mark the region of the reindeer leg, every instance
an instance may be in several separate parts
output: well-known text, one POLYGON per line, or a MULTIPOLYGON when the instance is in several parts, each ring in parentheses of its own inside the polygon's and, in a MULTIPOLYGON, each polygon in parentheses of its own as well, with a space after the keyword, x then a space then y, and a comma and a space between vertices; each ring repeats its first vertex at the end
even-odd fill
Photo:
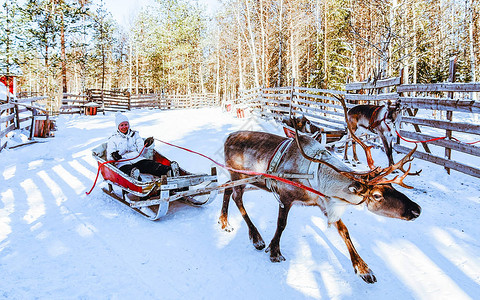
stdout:
POLYGON ((233 188, 227 188, 229 189, 225 189, 224 193, 223 200, 222 208, 218 223, 221 225, 221 229, 226 231, 230 233, 233 229, 228 223, 228 210, 230 197, 233 192, 233 188))
POLYGON ((379 135, 382 141, 386 155, 387 155, 389 163, 389 166, 391 166, 395 164, 393 159, 392 140, 387 139, 383 133, 379 132, 378 136, 379 135))
POLYGON ((348 138, 346 142, 345 141, 344 152, 344 162, 348 163, 349 162, 348 159, 348 152, 347 154, 348 150, 348 139, 350 139, 350 135, 348 135, 348 138))
POLYGON ((244 207, 242 198, 244 191, 245 185, 243 185, 234 187, 233 198, 239 210, 249 229, 249 236, 255 248, 258 250, 265 248, 265 243, 263 239, 255 226, 250 219, 244 207))
POLYGON ((280 262, 286 260, 281 253, 280 248, 280 244, 279 246, 281 236, 286 226, 288 214, 292 204, 291 202, 281 201, 284 203, 284 207, 279 206, 279 213, 277 223, 277 228, 274 236, 271 241, 269 246, 266 250, 266 252, 270 252, 270 258, 271 262, 280 262))
POLYGON ((377 280, 373 273, 368 266, 359 255, 354 246, 350 238, 348 230, 341 219, 334 223, 340 235, 343 239, 348 249, 354 269, 355 273, 361 277, 365 282, 370 283, 375 283, 377 280))
POLYGON ((354 162, 353 164, 354 166, 360 163, 359 162, 359 161, 356 150, 356 142, 354 141, 352 141, 352 145, 353 157, 353 162, 354 162))

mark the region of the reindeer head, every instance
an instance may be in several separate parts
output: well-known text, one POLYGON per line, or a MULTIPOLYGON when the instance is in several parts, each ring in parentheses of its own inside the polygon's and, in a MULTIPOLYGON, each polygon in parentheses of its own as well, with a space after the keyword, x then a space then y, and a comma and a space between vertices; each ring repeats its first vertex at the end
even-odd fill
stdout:
POLYGON ((400 122, 401 122, 402 110, 401 102, 402 101, 398 100, 394 102, 388 101, 385 105, 387 109, 387 114, 386 119, 394 124, 395 124, 396 128, 399 128, 400 122))
MULTIPOLYGON (((405 171, 403 175, 399 175, 391 179, 384 178, 397 169, 402 169, 404 164, 411 161, 411 157, 416 150, 416 147, 410 151, 407 155, 394 165, 382 169, 378 167, 370 171, 361 173, 348 170, 344 167, 340 167, 332 161, 310 157, 305 153, 299 139, 297 130, 296 142, 301 154, 307 159, 325 166, 322 172, 330 172, 325 169, 330 169, 331 177, 335 177, 329 184, 334 192, 330 197, 344 203, 359 205, 365 203, 368 210, 378 215, 406 220, 412 220, 416 218, 420 215, 421 210, 420 206, 409 199, 406 195, 395 189, 391 184, 394 183, 406 188, 413 188, 403 183, 403 181, 408 174, 409 176, 410 167, 405 171)), ((335 205, 326 208, 329 222, 336 219, 342 213, 337 211, 335 205), (331 216, 332 212, 336 216, 331 216)))
POLYGON ((297 129, 303 132, 307 132, 305 131, 307 124, 310 124, 310 121, 303 115, 300 117, 291 116, 285 117, 283 117, 285 118, 281 121, 287 125, 297 129))
POLYGON ((305 120, 305 132, 308 133, 313 134, 318 133, 322 131, 323 130, 314 124, 304 116, 303 117, 305 120))
POLYGON ((403 179, 409 174, 410 167, 401 176, 397 176, 392 179, 385 179, 385 177, 397 169, 402 168, 405 163, 411 160, 411 156, 416 149, 414 149, 399 162, 393 166, 382 169, 377 168, 367 173, 344 172, 338 171, 344 176, 352 180, 348 188, 350 192, 363 199, 358 204, 364 202, 368 210, 378 215, 406 220, 412 220, 418 217, 421 213, 421 209, 419 205, 412 201, 404 194, 393 187, 392 182, 406 188, 413 188, 403 183, 403 179))
POLYGON ((366 206, 368 210, 378 215, 379 215, 391 218, 396 218, 406 220, 412 220, 416 218, 420 215, 421 209, 419 205, 412 201, 405 195, 397 190, 390 184, 379 184, 368 188, 367 187, 367 192, 364 194, 366 206))

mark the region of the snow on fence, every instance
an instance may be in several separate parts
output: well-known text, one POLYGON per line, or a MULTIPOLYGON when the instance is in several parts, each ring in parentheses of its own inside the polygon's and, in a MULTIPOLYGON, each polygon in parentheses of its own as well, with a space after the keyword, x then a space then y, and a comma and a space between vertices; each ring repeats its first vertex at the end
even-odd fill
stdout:
POLYGON ((64 114, 86 113, 85 112, 85 105, 87 102, 87 95, 80 95, 64 93, 63 96, 62 103, 59 109, 59 113, 64 114))
MULTIPOLYGON (((14 99, 9 102, 0 102, 0 137, 4 137, 13 130, 20 129, 30 130, 30 140, 33 136, 35 127, 35 118, 40 116, 39 110, 42 111, 41 107, 35 106, 34 102, 46 99, 48 97, 30 97, 32 98, 14 99)), ((6 147, 6 141, 2 143, 0 139, 0 151, 6 147)))
MULTIPOLYGON (((235 101, 236 105, 248 106, 251 112, 262 117, 272 118, 280 121, 290 114, 290 107, 294 116, 304 115, 310 119, 314 124, 327 130, 345 130, 346 126, 343 108, 335 97, 344 97, 349 107, 359 104, 368 103, 377 104, 389 100, 393 101, 400 100, 405 109, 402 124, 403 128, 399 132, 402 137, 408 140, 424 141, 440 137, 446 138, 422 144, 423 148, 419 147, 413 156, 445 167, 448 172, 452 169, 472 176, 480 178, 480 143, 474 143, 480 140, 480 123, 477 118, 480 113, 480 102, 474 100, 480 91, 480 83, 402 84, 402 76, 374 82, 363 82, 346 84, 346 91, 328 90, 299 87, 291 87, 255 89, 243 92, 241 98, 235 101)), ((394 149, 399 152, 406 153, 413 147, 413 143, 406 142, 398 137, 394 149)))
MULTIPOLYGON (((405 138, 414 140, 425 141, 440 137, 446 138, 422 144, 424 151, 416 151, 413 156, 425 160, 444 166, 448 172, 452 169, 480 178, 480 147, 480 143, 474 143, 480 140, 480 123, 476 121, 480 112, 480 102, 473 100, 472 94, 480 92, 480 83, 473 84, 465 83, 456 84, 422 84, 397 86, 397 90, 401 103, 406 106, 408 115, 403 117, 402 122, 410 125, 410 130, 406 129, 400 130, 400 135, 405 138), (453 154, 451 150, 461 153, 466 155, 453 154), (440 115, 444 119, 437 119, 435 115, 440 115), (436 150, 432 145, 441 148, 436 150), (414 95, 420 91, 421 95, 414 95), (447 97, 442 96, 446 93, 447 97), (408 93, 413 95, 404 95, 408 93)), ((393 149, 406 154, 408 150, 403 141, 398 141, 393 149)))

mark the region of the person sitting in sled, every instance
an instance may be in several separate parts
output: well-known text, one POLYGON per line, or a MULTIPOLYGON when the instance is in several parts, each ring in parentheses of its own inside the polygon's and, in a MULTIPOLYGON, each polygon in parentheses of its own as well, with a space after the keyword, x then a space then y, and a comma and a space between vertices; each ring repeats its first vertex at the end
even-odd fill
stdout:
POLYGON ((146 158, 151 151, 153 151, 154 145, 154 137, 149 137, 144 140, 142 139, 137 131, 130 129, 129 119, 124 115, 118 112, 115 119, 117 130, 107 141, 107 160, 114 160, 116 165, 121 171, 135 179, 141 180, 140 173, 144 173, 159 176, 166 175, 171 170, 174 176, 179 176, 179 168, 178 163, 172 161, 171 166, 167 166, 146 158), (141 155, 138 154, 143 150, 141 155))

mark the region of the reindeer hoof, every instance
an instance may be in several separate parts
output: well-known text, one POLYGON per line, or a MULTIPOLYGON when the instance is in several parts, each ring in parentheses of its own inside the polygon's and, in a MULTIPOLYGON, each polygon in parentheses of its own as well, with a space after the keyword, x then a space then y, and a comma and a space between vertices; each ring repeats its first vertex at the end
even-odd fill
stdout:
POLYGON ((221 226, 221 228, 223 231, 230 232, 234 230, 233 226, 232 228, 228 223, 221 222, 223 221, 218 221, 218 224, 222 225, 221 226))
MULTIPOLYGON (((278 251, 278 254, 270 253, 270 258, 271 262, 279 262, 284 261, 286 260, 284 256, 278 251)), ((271 247, 269 247, 264 251, 267 253, 271 251, 271 247)))
POLYGON ((284 256, 280 254, 276 256, 270 256, 271 263, 272 262, 281 262, 286 260, 284 256))
POLYGON ((261 250, 265 248, 265 244, 263 240, 258 241, 253 243, 254 247, 258 250, 261 250))
POLYGON ((377 282, 376 278, 372 271, 370 270, 369 269, 368 273, 364 274, 357 274, 367 283, 372 284, 376 282, 377 282))

